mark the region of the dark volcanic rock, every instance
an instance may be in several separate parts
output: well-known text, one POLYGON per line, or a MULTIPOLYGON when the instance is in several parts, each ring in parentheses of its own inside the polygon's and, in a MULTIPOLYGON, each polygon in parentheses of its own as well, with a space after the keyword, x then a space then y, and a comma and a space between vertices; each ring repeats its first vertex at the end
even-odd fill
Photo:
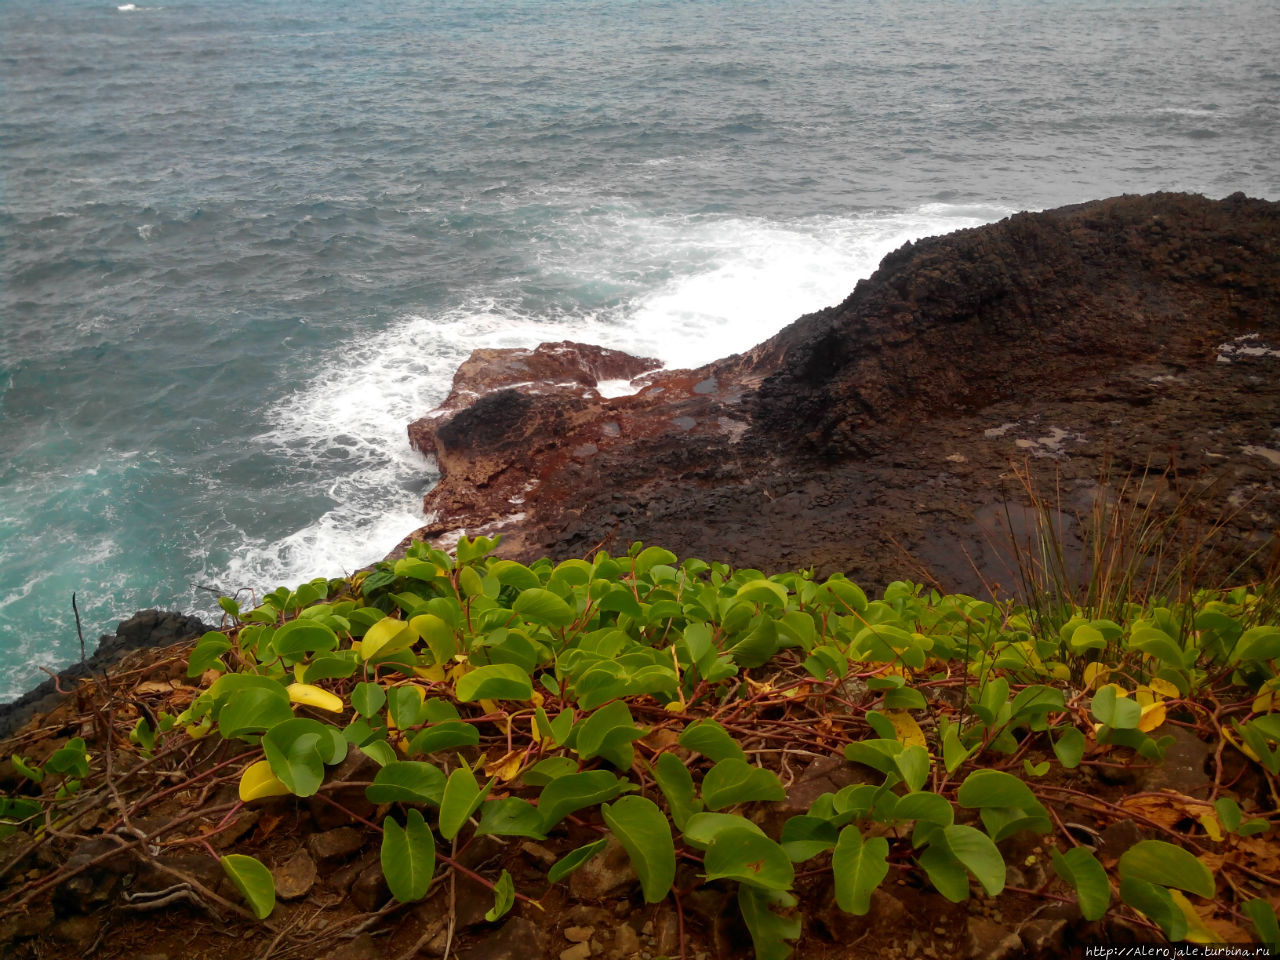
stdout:
MULTIPOLYGON (((895 252, 840 305, 800 319, 763 345, 696 370, 649 373, 636 395, 602 398, 587 382, 551 365, 545 381, 528 380, 530 351, 476 352, 445 407, 409 428, 413 444, 439 458, 443 480, 424 500, 430 522, 413 536, 449 541, 459 532, 505 534, 501 554, 516 557, 582 555, 601 543, 616 554, 638 538, 682 553, 773 570, 797 566, 844 571, 871 587, 905 575, 968 591, 1011 583, 1004 525, 1022 526, 1027 515, 1001 506, 1019 492, 1010 467, 1020 463, 1069 509, 1087 509, 1099 495, 1099 476, 1147 475, 1140 494, 1172 500, 1195 488, 1226 519, 1221 536, 1236 559, 1254 551, 1280 518, 1280 205, 1236 195, 1217 202, 1190 195, 1122 197, 1014 218, 909 245, 895 252)), ((584 356, 593 348, 558 343, 532 352, 547 358, 584 356)), ((618 377, 634 376, 650 362, 637 361, 618 377)))
POLYGON ((212 629, 196 617, 180 613, 150 609, 136 612, 131 618, 118 624, 115 635, 101 634, 95 652, 83 662, 72 665, 16 700, 0 706, 0 738, 7 737, 37 713, 46 712, 62 701, 64 695, 57 693, 59 685, 66 692, 74 689, 76 680, 95 674, 100 674, 136 649, 164 647, 199 636, 212 629))

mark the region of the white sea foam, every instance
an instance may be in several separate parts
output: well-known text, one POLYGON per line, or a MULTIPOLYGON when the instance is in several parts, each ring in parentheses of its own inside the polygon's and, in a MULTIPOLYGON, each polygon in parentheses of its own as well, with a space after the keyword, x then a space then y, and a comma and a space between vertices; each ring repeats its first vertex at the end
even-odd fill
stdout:
POLYGON ((612 398, 631 395, 637 392, 639 388, 631 381, 623 379, 612 379, 598 382, 596 389, 600 396, 606 398, 612 398))
MULTIPOLYGON (((349 466, 327 491, 334 507, 305 526, 273 542, 249 536, 226 570, 213 574, 221 584, 264 588, 352 570, 379 558, 423 520, 420 499, 432 466, 407 446, 406 423, 427 413, 447 396, 455 370, 474 348, 531 347, 548 340, 576 339, 654 357, 670 367, 692 367, 755 346, 800 315, 840 302, 886 253, 911 240, 993 220, 1011 211, 997 207, 930 204, 912 212, 779 222, 742 218, 717 219, 614 217, 585 223, 540 264, 546 274, 574 284, 617 282, 634 291, 599 309, 569 308, 535 315, 518 301, 478 296, 445 311, 406 316, 381 334, 342 344, 310 383, 266 415, 276 427, 254 441, 280 455, 314 467, 328 461, 349 466)), ((634 389, 623 381, 602 383, 602 394, 615 397, 634 389)))

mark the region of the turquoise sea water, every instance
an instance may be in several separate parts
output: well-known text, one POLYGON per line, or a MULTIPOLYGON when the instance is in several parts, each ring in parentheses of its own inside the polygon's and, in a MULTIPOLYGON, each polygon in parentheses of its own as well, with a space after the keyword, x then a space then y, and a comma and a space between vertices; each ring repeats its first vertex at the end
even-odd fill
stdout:
POLYGON ((837 301, 902 241, 1061 203, 1159 188, 1280 198, 1280 7, 1275 2, 722 0, 446 0, 434 3, 168 0, 133 5, 72 0, 0 0, 0 700, 79 655, 69 598, 75 590, 90 639, 145 605, 211 610, 211 594, 335 574, 376 559, 415 525, 430 466, 406 448, 403 427, 444 397, 455 366, 476 346, 517 346, 570 336, 691 365, 753 345, 802 313, 837 301))

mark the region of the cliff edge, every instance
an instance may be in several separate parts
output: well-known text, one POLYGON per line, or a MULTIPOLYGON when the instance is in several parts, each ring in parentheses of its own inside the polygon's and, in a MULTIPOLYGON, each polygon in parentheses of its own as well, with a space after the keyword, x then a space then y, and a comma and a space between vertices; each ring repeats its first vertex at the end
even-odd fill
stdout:
POLYGON ((460 531, 505 535, 501 553, 520 558, 581 555, 600 544, 617 553, 635 538, 660 542, 681 553, 769 570, 813 566, 821 573, 842 570, 869 587, 912 573, 956 590, 977 591, 1010 583, 1000 546, 1014 467, 1055 491, 1066 507, 1085 506, 1097 495, 1099 478, 1144 474, 1173 498, 1194 486, 1226 516, 1224 533, 1236 558, 1250 557, 1280 517, 1275 483, 1280 453, 1280 204, 1234 195, 1218 202, 1179 193, 1115 198, 1035 213, 906 245, 893 253, 839 305, 801 318, 751 351, 694 370, 652 371, 653 362, 582 344, 545 345, 534 351, 479 351, 464 369, 446 406, 409 427, 412 445, 437 457, 443 478, 424 500, 428 522, 410 539, 448 539, 460 531), (634 394, 603 396, 600 383, 630 379, 634 394))

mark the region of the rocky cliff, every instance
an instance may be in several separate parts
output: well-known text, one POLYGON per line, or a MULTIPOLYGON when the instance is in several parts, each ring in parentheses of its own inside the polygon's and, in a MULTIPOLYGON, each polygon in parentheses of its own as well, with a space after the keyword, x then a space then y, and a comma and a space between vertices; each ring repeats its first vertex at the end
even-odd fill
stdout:
POLYGON ((576 344, 544 345, 534 351, 476 351, 445 406, 409 427, 412 444, 438 459, 443 479, 424 499, 428 522, 412 538, 451 538, 459 531, 505 534, 501 553, 520 558, 582 555, 599 544, 618 553, 634 538, 660 543, 678 552, 771 570, 797 566, 844 571, 871 587, 905 575, 968 591, 1010 583, 1000 523, 1019 519, 1002 505, 1018 492, 1010 477, 1025 468, 1069 510, 1096 501, 1100 489, 1134 473, 1148 476, 1143 495, 1175 500, 1192 490, 1225 524, 1222 534, 1235 561, 1248 557, 1273 532, 1280 507, 1280 205, 1235 195, 1219 202, 1183 194, 1115 198, 1038 213, 907 245, 892 254, 838 306, 801 318, 759 347, 693 371, 653 371, 654 362, 576 344), (636 393, 610 397, 599 390, 603 381, 630 380, 636 393))

